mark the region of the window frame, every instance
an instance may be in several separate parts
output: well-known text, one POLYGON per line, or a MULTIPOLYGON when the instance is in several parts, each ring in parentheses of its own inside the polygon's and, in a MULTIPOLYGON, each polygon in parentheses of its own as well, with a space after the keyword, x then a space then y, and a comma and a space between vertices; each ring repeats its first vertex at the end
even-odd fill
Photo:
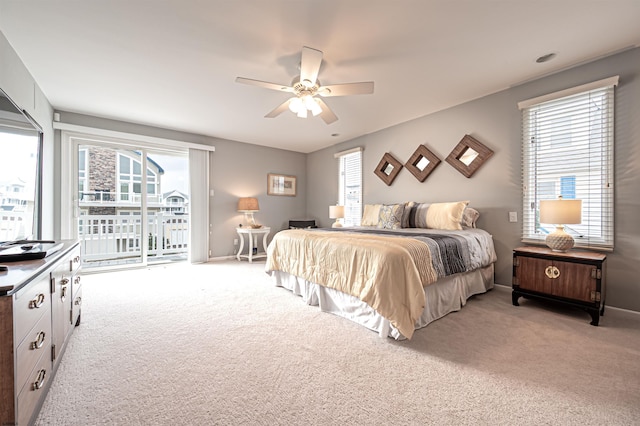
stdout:
POLYGON ((345 213, 343 221, 343 226, 360 226, 362 215, 362 196, 363 190, 362 167, 362 146, 333 154, 335 158, 339 159, 338 176, 338 193, 339 195, 338 204, 344 206, 345 213), (348 165, 348 161, 356 159, 357 166, 351 165, 360 169, 358 170, 352 170, 352 173, 348 173, 345 169, 348 165), (355 173, 358 175, 351 181, 347 182, 349 175, 355 173), (352 187, 357 186, 356 190, 349 193, 346 188, 352 187))
POLYGON ((566 198, 576 197, 583 200, 583 223, 574 227, 579 229, 574 236, 577 247, 611 251, 614 247, 614 135, 615 87, 619 83, 616 76, 520 102, 518 106, 522 113, 522 171, 523 199, 522 242, 538 244, 543 243, 546 235, 539 222, 539 201, 562 195, 566 198), (575 167, 569 167, 572 163, 562 162, 560 150, 571 150, 573 145, 573 152, 563 154, 579 159, 581 154, 587 154, 581 161, 576 161, 575 167), (577 118, 589 119, 575 125, 583 132, 572 142, 572 132, 576 132, 572 126, 572 120, 578 122, 577 118), (594 167, 591 163, 602 162, 599 167, 594 167), (602 101, 597 108, 593 107, 596 101, 602 101), (576 105, 580 105, 580 109, 572 110, 576 105), (558 126, 561 121, 564 125, 558 126))

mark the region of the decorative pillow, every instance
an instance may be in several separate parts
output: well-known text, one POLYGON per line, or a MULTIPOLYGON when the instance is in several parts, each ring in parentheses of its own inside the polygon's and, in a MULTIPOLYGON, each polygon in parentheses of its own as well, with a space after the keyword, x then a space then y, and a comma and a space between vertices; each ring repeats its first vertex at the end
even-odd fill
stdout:
POLYGON ((378 222, 381 204, 370 205, 365 205, 361 222, 361 226, 377 226, 378 222))
POLYGON ((462 228, 461 223, 463 212, 469 201, 460 201, 462 202, 440 203, 435 203, 430 205, 427 211, 426 219, 427 227, 432 229, 453 230, 461 230, 462 228))
POLYGON ((406 208, 403 220, 403 228, 427 228, 427 220, 426 220, 428 208, 429 208, 430 204, 422 203, 411 203, 411 206, 406 208))
POLYGON ((402 222, 402 217, 404 210, 404 204, 394 204, 392 205, 382 205, 380 208, 379 217, 377 225, 377 228, 382 229, 397 229, 401 228, 402 222))
POLYGON ((463 212, 461 223, 462 227, 468 227, 475 228, 477 220, 481 214, 476 210, 467 206, 463 212))

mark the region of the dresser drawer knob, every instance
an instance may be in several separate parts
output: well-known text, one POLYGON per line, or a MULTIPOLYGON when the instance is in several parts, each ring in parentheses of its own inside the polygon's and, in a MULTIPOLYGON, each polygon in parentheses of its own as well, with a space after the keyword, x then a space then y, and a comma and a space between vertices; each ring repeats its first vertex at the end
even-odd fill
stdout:
POLYGON ((66 285, 61 288, 61 300, 63 303, 66 299, 67 291, 67 287, 66 285))
POLYGON ((62 284, 60 285, 65 285, 69 283, 69 279, 67 278, 63 278, 60 283, 62 284))
POLYGON ((44 386, 46 374, 46 370, 43 369, 39 371, 39 372, 35 382, 33 384, 33 390, 37 390, 42 388, 44 386))
POLYGON ((81 297, 77 297, 75 300, 74 304, 78 306, 80 306, 82 302, 82 298, 81 297))
POLYGON ((37 336, 35 341, 31 342, 30 348, 33 350, 42 348, 45 342, 45 337, 46 335, 44 331, 40 331, 37 336))
POLYGON ((45 295, 41 293, 37 295, 35 299, 32 299, 29 303, 29 308, 32 309, 36 309, 41 307, 45 301, 45 295))
POLYGON ((81 279, 81 277, 80 276, 76 276, 74 280, 74 284, 78 285, 80 283, 81 279))

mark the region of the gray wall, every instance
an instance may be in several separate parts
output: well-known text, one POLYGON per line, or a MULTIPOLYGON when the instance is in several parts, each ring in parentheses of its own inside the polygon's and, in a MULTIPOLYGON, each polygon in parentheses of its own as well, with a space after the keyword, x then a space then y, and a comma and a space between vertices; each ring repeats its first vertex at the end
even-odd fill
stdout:
POLYGON ((332 154, 352 147, 363 146, 363 203, 391 203, 409 201, 436 202, 467 200, 482 213, 478 225, 493 234, 497 252, 496 283, 510 286, 512 271, 512 249, 520 245, 522 208, 521 151, 521 115, 516 103, 520 101, 615 75, 620 75, 620 83, 616 91, 615 160, 615 251, 608 254, 607 288, 607 305, 640 311, 640 224, 638 218, 640 204, 640 80, 640 49, 636 48, 613 56, 543 78, 430 115, 309 154, 307 158, 308 180, 308 214, 319 218, 323 226, 329 226, 328 206, 337 200, 338 184, 338 162, 332 154), (389 152, 404 164, 420 144, 424 144, 443 160, 424 183, 419 182, 404 168, 390 187, 386 186, 373 172, 384 153, 389 152), (492 158, 471 178, 467 179, 446 163, 444 159, 465 134, 470 134, 495 152, 492 158), (508 222, 508 211, 518 211, 518 223, 508 222))
MULTIPOLYGON (((258 197, 260 211, 254 215, 257 222, 272 228, 269 240, 275 232, 288 226, 288 219, 304 216, 306 207, 305 185, 306 181, 305 154, 259 146, 245 143, 140 125, 67 112, 61 112, 61 122, 90 127, 214 146, 216 151, 210 154, 210 187, 215 193, 209 200, 210 214, 210 243, 211 257, 228 256, 234 254, 234 239, 238 238, 235 229, 240 223, 244 223, 244 214, 236 212, 238 197, 258 197), (298 188, 297 197, 267 195, 267 173, 277 173, 296 176, 298 188)), ((61 143, 58 136, 56 143, 61 143)))

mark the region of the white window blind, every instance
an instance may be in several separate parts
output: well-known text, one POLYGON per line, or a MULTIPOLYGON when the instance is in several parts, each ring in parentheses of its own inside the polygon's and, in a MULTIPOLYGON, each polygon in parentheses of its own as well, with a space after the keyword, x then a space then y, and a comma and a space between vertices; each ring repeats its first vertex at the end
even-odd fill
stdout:
POLYGON ((614 87, 619 79, 615 77, 580 87, 586 90, 570 90, 520 103, 523 116, 523 242, 541 242, 554 228, 554 224, 541 224, 539 220, 539 200, 556 199, 559 195, 566 199, 582 199, 582 223, 574 225, 566 225, 565 230, 575 238, 576 246, 612 250, 614 241, 613 154, 614 136, 614 87))
POLYGON ((346 226, 359 226, 361 222, 362 212, 362 156, 361 148, 355 149, 336 154, 340 161, 339 182, 339 200, 338 204, 344 206, 345 216, 342 223, 346 226))

